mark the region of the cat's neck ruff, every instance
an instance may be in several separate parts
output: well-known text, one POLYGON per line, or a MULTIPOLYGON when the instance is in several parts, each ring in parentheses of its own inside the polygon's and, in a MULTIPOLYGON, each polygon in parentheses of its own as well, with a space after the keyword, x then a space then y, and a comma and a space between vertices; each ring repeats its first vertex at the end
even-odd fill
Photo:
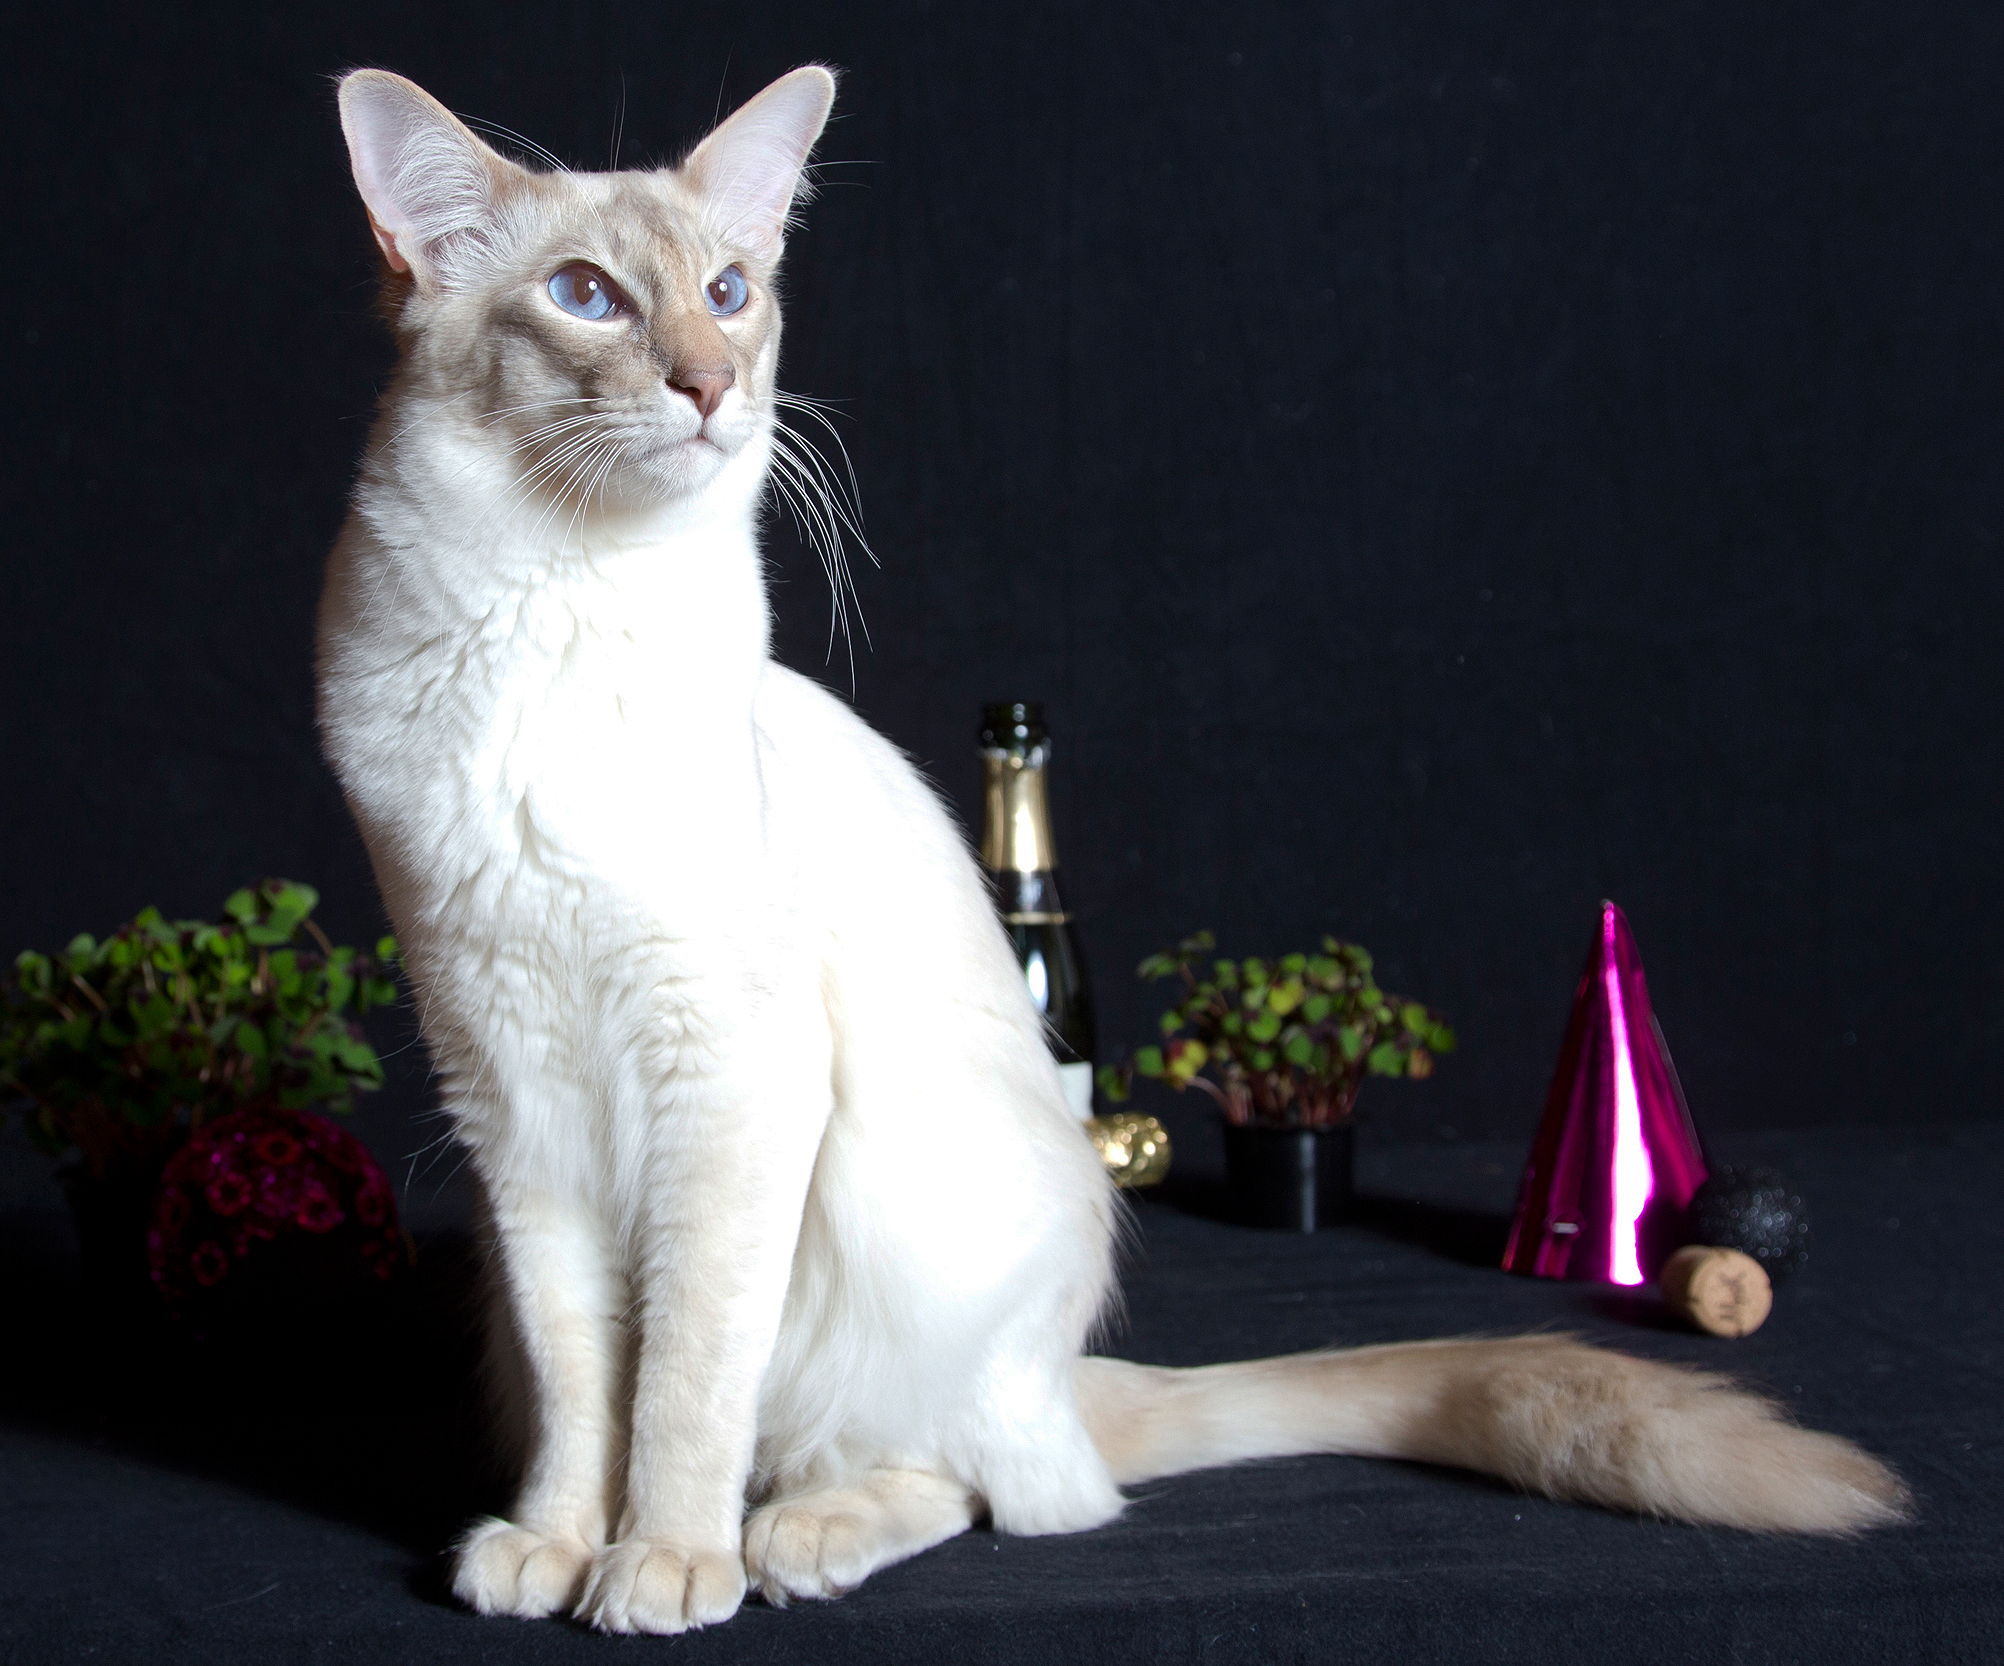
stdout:
POLYGON ((481 423, 437 406, 416 413, 396 403, 386 409, 355 504, 371 534, 376 560, 396 572, 391 596, 404 624, 427 613, 426 630, 492 626, 539 602, 555 604, 629 640, 665 631, 680 639, 700 614, 715 632, 719 607, 748 624, 757 619, 756 648, 764 653, 766 608, 757 528, 758 508, 771 456, 771 434, 763 425, 694 491, 646 502, 603 491, 522 490, 520 461, 481 423))

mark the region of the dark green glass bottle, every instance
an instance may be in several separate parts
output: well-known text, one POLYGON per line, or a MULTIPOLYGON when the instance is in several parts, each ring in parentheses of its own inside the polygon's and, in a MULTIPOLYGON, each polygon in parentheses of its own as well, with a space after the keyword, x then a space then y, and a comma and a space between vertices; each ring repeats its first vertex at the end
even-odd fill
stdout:
POLYGON ((1051 748, 1039 703, 1016 701, 985 704, 980 739, 985 781, 981 859, 1033 999, 1045 1018, 1071 1107, 1082 1120, 1091 1116, 1095 1035, 1089 979, 1070 914, 1061 895, 1052 838, 1046 772, 1051 748))

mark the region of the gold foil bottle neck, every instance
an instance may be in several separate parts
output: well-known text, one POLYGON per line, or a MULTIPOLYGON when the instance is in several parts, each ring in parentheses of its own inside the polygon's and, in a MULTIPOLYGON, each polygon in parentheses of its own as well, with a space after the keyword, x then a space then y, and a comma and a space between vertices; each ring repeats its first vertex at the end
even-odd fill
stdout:
POLYGON ((1033 873, 1054 870, 1057 865, 1051 835, 1044 765, 1049 752, 1041 744, 1024 753, 996 750, 984 750, 985 799, 981 859, 985 866, 995 872, 1033 873))

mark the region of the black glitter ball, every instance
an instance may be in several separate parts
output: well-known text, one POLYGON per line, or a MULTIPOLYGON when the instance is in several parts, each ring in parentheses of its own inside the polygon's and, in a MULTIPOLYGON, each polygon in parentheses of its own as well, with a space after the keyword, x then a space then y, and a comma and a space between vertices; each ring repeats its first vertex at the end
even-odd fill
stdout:
POLYGON ((1722 1166, 1711 1171, 1710 1177, 1694 1196, 1691 1207, 1692 1241, 1700 1244, 1737 1249, 1755 1258, 1775 1283, 1800 1267, 1807 1257, 1810 1231, 1805 1202, 1781 1176, 1768 1169, 1738 1170, 1722 1166))

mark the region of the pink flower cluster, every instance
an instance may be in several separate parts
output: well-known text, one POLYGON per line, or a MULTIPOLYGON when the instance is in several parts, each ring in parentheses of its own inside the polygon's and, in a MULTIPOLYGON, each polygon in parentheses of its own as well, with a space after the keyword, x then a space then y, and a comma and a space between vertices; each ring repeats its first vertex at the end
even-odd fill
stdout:
POLYGON ((333 1259, 352 1255, 359 1279, 389 1280, 409 1258, 388 1179, 362 1142, 321 1115, 280 1109, 245 1109, 205 1122, 166 1163, 155 1195, 147 1238, 150 1277, 168 1304, 177 1306, 201 1289, 217 1285, 266 1246, 298 1233, 324 1240, 324 1253, 333 1259))

